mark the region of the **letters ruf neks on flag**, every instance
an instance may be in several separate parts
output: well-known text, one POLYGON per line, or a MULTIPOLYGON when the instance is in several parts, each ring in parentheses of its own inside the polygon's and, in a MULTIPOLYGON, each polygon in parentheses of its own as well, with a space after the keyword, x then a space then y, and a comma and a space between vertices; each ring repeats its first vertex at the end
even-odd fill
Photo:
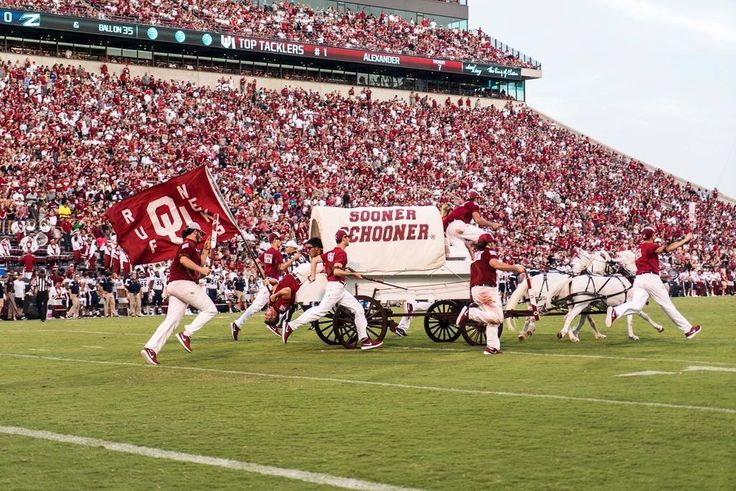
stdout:
POLYGON ((204 165, 174 178, 145 190, 114 205, 105 212, 115 231, 118 243, 128 255, 132 265, 145 264, 172 259, 174 252, 183 241, 181 234, 188 222, 198 222, 207 235, 211 235, 216 215, 220 221, 216 233, 219 241, 226 240, 241 233, 222 196, 215 186, 211 175, 204 165))

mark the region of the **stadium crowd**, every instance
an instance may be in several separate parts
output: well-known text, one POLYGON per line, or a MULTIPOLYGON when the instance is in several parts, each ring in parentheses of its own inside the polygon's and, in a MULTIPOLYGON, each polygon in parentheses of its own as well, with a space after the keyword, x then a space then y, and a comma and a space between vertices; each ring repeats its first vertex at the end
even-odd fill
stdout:
POLYGON ((105 19, 121 18, 147 24, 172 26, 191 29, 233 33, 246 36, 348 48, 352 48, 434 58, 501 64, 507 66, 535 68, 532 64, 494 46, 494 39, 479 30, 449 29, 427 19, 416 22, 391 14, 374 15, 359 11, 316 10, 305 4, 285 2, 275 2, 267 6, 248 1, 214 0, 203 1, 197 0, 55 0, 51 2, 38 0, 0 0, 0 6, 105 19))
MULTIPOLYGON (((214 88, 161 80, 151 76, 132 78, 126 70, 119 76, 110 74, 104 65, 98 74, 68 65, 40 66, 28 61, 24 64, 0 63, 0 236, 0 261, 32 278, 40 265, 65 277, 80 273, 92 281, 105 270, 125 277, 131 268, 103 216, 110 204, 203 163, 211 168, 241 227, 259 240, 272 231, 301 242, 307 238, 309 213, 313 205, 351 206, 425 205, 460 204, 471 188, 479 192, 484 215, 504 225, 497 235, 501 255, 537 267, 565 263, 577 248, 616 250, 633 247, 638 229, 652 223, 665 241, 679 237, 688 221, 688 202, 697 202, 697 241, 667 258, 670 280, 687 294, 733 294, 735 228, 721 225, 736 222, 736 207, 713 193, 679 184, 672 176, 656 171, 555 124, 526 107, 475 108, 469 99, 394 98, 388 101, 373 101, 369 88, 348 97, 287 87, 280 91, 268 91, 251 81, 223 80, 214 88)), ((234 274, 250 279, 253 266, 236 240, 220 246, 218 265, 222 286, 234 274)))

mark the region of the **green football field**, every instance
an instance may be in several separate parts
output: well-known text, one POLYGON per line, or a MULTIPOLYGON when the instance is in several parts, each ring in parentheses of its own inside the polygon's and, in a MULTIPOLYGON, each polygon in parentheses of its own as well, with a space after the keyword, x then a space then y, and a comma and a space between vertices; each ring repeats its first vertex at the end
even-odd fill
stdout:
POLYGON ((415 319, 408 338, 388 337, 382 349, 364 352, 327 346, 305 328, 294 333, 286 347, 263 327, 260 315, 250 321, 237 343, 230 340, 229 326, 236 314, 218 316, 192 339, 193 354, 185 353, 173 337, 159 356, 161 367, 146 366, 138 353, 162 317, 105 320, 0 322, 0 489, 314 489, 332 486, 357 489, 611 488, 616 489, 735 489, 736 475, 736 298, 676 299, 676 304, 691 321, 703 324, 703 331, 690 342, 652 304, 646 310, 667 329, 660 335, 638 318, 633 323, 640 342, 628 341, 623 321, 604 331, 609 339, 596 341, 587 327, 578 345, 555 339, 562 318, 545 318, 533 338, 521 344, 512 332, 503 334, 504 355, 483 356, 480 349, 463 343, 435 344, 425 335, 420 319, 415 319))

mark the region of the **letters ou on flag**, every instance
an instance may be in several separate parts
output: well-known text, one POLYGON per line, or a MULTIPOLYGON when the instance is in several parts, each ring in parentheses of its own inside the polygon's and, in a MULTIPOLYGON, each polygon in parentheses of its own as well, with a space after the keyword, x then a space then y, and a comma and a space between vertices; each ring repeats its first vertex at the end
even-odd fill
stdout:
POLYGON ((207 235, 211 235, 215 216, 219 214, 218 240, 226 240, 241 233, 227 207, 222 196, 214 185, 211 174, 205 165, 145 190, 114 205, 105 212, 115 231, 118 243, 128 255, 132 265, 145 264, 172 259, 178 247, 183 241, 181 234, 188 222, 197 222, 207 235))

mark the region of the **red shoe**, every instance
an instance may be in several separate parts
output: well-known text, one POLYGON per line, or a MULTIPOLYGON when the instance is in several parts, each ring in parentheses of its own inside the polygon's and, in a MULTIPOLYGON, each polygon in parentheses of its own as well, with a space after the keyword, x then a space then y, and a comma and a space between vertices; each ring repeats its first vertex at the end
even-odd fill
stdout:
POLYGON ((231 322, 231 332, 232 338, 235 342, 236 341, 238 340, 238 336, 241 329, 239 328, 235 322, 231 322))
POLYGON ((382 340, 373 340, 367 339, 360 343, 360 349, 363 350, 368 350, 377 348, 381 346, 382 346, 383 342, 382 340))
POLYGON ((282 338, 282 334, 281 329, 280 330, 277 326, 273 326, 266 324, 266 328, 277 337, 282 338))
POLYGON ((686 334, 685 332, 685 336, 687 339, 691 339, 697 335, 701 330, 701 326, 699 325, 694 325, 686 334))
POLYGON ((293 332, 293 330, 289 324, 289 322, 285 323, 281 333, 281 337, 284 344, 286 344, 288 340, 288 339, 293 332))
POLYGON ((190 343, 191 343, 191 337, 187 336, 181 332, 177 333, 176 337, 177 339, 183 347, 188 353, 191 353, 192 351, 190 343))
POLYGON ((152 365, 160 365, 159 361, 158 363, 156 352, 151 349, 147 348, 145 348, 140 352, 144 360, 148 363, 152 365))
POLYGON ((502 354, 502 350, 491 347, 486 347, 483 353, 485 355, 493 355, 502 354))
POLYGON ((613 307, 608 307, 607 310, 606 314, 605 323, 606 327, 611 327, 613 323, 618 317, 613 307))

